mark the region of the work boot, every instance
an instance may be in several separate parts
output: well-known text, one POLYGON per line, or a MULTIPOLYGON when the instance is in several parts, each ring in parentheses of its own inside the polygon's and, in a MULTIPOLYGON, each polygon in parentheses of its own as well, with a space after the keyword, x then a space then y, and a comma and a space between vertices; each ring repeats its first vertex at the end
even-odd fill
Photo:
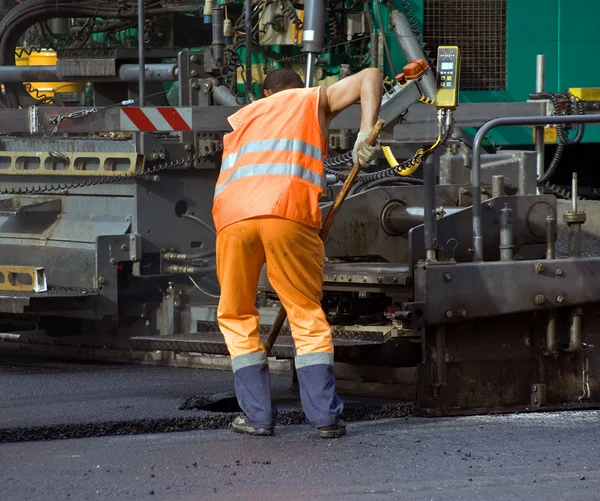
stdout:
POLYGON ((345 423, 341 420, 336 423, 328 426, 320 427, 317 430, 318 435, 320 438, 324 438, 328 439, 333 438, 338 438, 346 434, 346 427, 345 423))
POLYGON ((274 432, 273 428, 266 428, 264 429, 256 428, 247 423, 244 416, 237 416, 232 423, 232 428, 235 432, 245 434, 256 436, 273 436, 274 432))

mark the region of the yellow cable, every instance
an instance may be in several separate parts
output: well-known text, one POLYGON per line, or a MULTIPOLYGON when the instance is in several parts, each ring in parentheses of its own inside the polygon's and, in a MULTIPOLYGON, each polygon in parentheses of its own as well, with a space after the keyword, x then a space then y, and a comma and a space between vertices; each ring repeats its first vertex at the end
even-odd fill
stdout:
POLYGON ((391 148, 388 146, 382 146, 383 153, 391 168, 395 170, 396 174, 403 176, 407 176, 411 175, 418 169, 421 164, 424 151, 421 149, 418 150, 412 159, 411 159, 406 163, 410 164, 405 169, 396 170, 401 166, 393 154, 391 148))

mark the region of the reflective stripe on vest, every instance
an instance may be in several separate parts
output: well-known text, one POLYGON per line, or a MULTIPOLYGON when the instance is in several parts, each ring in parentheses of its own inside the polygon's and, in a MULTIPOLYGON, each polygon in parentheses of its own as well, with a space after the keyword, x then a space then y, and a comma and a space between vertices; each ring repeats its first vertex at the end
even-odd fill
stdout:
POLYGON ((215 197, 232 181, 243 178, 255 176, 268 175, 278 175, 293 176, 302 179, 311 183, 323 190, 327 187, 324 177, 297 164, 287 164, 279 163, 277 164, 256 164, 240 167, 235 170, 226 181, 221 184, 216 186, 215 193, 215 197))
POLYGON ((303 141, 294 139, 270 139, 262 140, 252 141, 243 145, 238 152, 232 153, 228 155, 223 159, 221 167, 221 172, 234 167, 236 161, 245 154, 250 153, 254 153, 264 151, 290 151, 302 153, 313 158, 318 161, 322 161, 322 153, 321 149, 303 141))

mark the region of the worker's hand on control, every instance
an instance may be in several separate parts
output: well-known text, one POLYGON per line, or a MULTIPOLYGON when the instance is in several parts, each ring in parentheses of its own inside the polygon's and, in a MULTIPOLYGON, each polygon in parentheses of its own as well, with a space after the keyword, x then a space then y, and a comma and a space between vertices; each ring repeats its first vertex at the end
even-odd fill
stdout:
POLYGON ((372 131, 368 130, 360 131, 356 140, 353 152, 353 160, 354 164, 358 163, 363 168, 368 166, 379 157, 381 147, 378 139, 374 146, 367 145, 367 143, 372 131))

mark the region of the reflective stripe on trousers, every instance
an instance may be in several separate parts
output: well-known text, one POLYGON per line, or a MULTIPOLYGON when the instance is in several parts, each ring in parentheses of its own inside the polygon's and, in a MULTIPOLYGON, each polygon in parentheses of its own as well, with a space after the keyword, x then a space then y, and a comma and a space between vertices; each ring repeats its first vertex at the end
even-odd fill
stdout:
POLYGON ((266 260, 269 279, 287 312, 297 352, 296 360, 303 407, 309 421, 316 426, 324 426, 335 423, 343 407, 335 392, 335 382, 333 372, 333 345, 331 331, 320 304, 324 249, 316 231, 293 221, 272 217, 263 217, 241 221, 228 226, 217 234, 217 271, 221 288, 221 295, 217 315, 234 367, 238 402, 251 424, 263 423, 273 411, 268 383, 268 367, 263 363, 264 347, 259 336, 259 319, 255 304, 259 275, 266 260))

